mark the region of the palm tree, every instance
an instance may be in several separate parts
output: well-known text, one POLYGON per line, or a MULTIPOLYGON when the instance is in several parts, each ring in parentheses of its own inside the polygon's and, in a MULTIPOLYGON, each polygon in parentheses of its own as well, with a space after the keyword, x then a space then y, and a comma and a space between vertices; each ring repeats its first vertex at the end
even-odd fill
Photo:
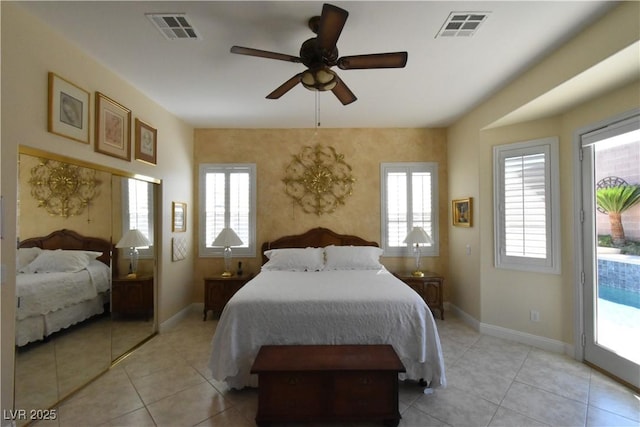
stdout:
POLYGON ((620 186, 609 187, 597 189, 596 194, 597 205, 608 214, 610 222, 612 238, 614 246, 623 246, 626 240, 621 219, 621 214, 640 202, 640 185, 618 185, 620 186))

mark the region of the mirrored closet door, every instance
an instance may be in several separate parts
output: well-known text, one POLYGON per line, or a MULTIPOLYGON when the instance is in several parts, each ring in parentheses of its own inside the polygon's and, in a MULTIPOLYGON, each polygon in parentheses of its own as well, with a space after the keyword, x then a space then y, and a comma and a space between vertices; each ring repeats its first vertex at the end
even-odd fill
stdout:
POLYGON ((18 217, 18 273, 16 290, 18 301, 16 325, 15 408, 38 409, 51 407, 109 368, 112 363, 155 333, 156 295, 156 201, 160 181, 153 179, 135 179, 126 173, 28 148, 21 148, 19 158, 18 217), (128 238, 136 229, 145 237, 143 242, 132 243, 128 238))

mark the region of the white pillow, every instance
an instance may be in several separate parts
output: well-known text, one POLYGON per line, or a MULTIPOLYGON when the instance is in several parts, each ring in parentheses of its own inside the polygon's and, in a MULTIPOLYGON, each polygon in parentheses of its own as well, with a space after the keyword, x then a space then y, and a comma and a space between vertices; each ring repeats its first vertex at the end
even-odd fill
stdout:
POLYGON ((309 247, 305 248, 296 248, 274 249, 263 252, 269 261, 261 267, 265 270, 298 271, 318 271, 324 269, 324 252, 322 248, 316 248, 309 247))
POLYGON ((85 269, 89 264, 92 258, 82 251, 47 250, 43 250, 28 266, 23 269, 24 272, 29 273, 69 272, 76 272, 85 269))
POLYGON ((103 255, 103 252, 96 251, 80 250, 64 250, 64 252, 69 253, 82 253, 86 255, 91 259, 89 260, 94 260, 103 255))
POLYGON ((324 248, 326 257, 325 270, 358 270, 379 269, 383 268, 382 264, 378 261, 383 252, 379 247, 369 246, 336 246, 332 245, 324 248))
POLYGON ((19 248, 17 254, 17 260, 16 265, 17 271, 21 271, 24 268, 36 258, 42 251, 42 249, 38 247, 32 247, 28 248, 19 248))

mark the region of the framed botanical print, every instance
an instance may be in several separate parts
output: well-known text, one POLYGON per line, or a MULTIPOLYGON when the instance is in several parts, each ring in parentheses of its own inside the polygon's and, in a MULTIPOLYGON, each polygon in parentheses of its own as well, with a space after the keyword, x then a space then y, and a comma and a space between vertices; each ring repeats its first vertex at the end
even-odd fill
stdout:
POLYGON ((48 72, 48 131, 55 134, 66 137, 70 139, 84 143, 89 144, 89 134, 90 94, 86 91, 52 72, 48 72))
POLYGON ((473 213, 472 208, 472 198, 466 198, 464 199, 458 199, 452 201, 452 211, 453 225, 463 227, 472 227, 472 217, 473 213))
POLYGON ((156 165, 157 161, 156 159, 157 143, 157 130, 146 123, 136 118, 135 121, 135 159, 151 164, 156 165))
POLYGON ((131 111, 122 105, 99 92, 96 92, 96 126, 95 151, 108 155, 130 161, 131 159, 131 147, 130 143, 131 135, 131 111))
POLYGON ((186 211, 187 207, 186 203, 180 202, 172 202, 172 232, 186 232, 186 211))

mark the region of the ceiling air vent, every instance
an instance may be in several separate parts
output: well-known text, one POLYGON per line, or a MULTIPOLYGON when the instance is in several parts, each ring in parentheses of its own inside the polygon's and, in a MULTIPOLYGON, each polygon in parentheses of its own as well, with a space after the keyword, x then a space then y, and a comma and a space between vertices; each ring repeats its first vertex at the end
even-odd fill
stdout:
POLYGON ((185 13, 174 13, 172 14, 145 14, 147 17, 162 34, 167 40, 196 40, 200 38, 192 24, 189 21, 185 13))
POLYGON ((488 12, 451 12, 436 37, 469 37, 475 34, 482 23, 488 18, 488 12))

